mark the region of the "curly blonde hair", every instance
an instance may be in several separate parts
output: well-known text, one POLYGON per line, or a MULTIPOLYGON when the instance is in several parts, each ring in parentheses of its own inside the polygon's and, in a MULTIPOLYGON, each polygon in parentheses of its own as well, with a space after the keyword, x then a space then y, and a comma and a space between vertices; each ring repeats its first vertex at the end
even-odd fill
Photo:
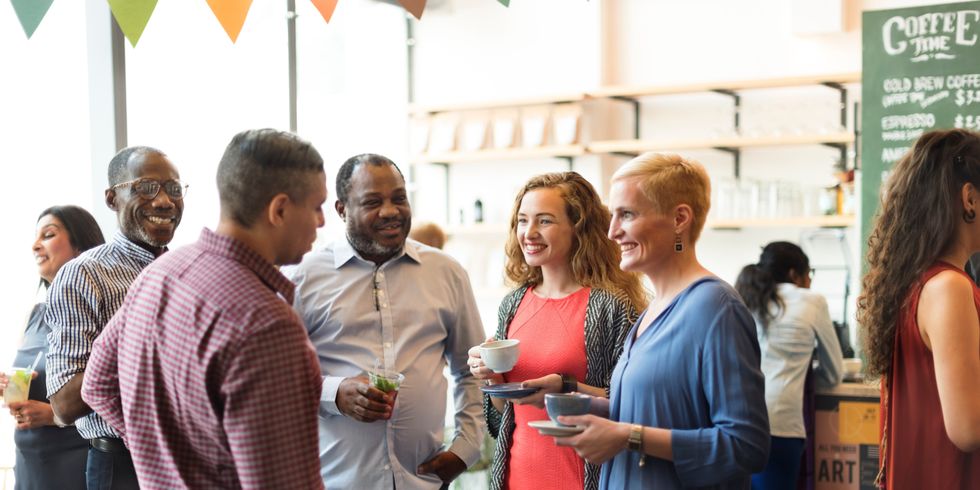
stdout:
POLYGON ((891 369, 896 330, 901 312, 910 300, 909 291, 926 269, 955 244, 958 222, 965 217, 960 193, 964 184, 969 183, 980 189, 980 133, 955 129, 925 133, 893 169, 884 188, 880 208, 868 240, 867 260, 868 270, 862 281, 862 292, 858 299, 857 318, 862 330, 862 342, 867 361, 866 373, 873 379, 888 375, 891 369))
POLYGON ((540 267, 532 267, 527 264, 517 236, 518 213, 524 196, 531 191, 541 189, 557 189, 566 204, 565 211, 573 226, 572 251, 569 260, 572 274, 576 281, 584 286, 608 290, 623 293, 639 311, 646 307, 647 297, 638 275, 619 269, 620 249, 615 243, 606 237, 612 216, 591 184, 577 172, 544 173, 530 179, 516 196, 510 223, 510 232, 505 247, 506 258, 505 275, 514 285, 531 286, 540 284, 543 278, 540 267))

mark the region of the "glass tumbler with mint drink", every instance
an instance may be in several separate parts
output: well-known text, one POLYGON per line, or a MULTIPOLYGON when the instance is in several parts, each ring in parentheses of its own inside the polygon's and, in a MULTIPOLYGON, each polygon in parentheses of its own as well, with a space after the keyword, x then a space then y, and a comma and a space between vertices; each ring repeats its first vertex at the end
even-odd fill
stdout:
POLYGON ((10 403, 27 401, 32 377, 32 370, 28 368, 13 368, 8 374, 9 381, 4 393, 4 402, 9 405, 10 403))
POLYGON ((374 387, 386 393, 393 393, 392 402, 393 406, 394 400, 397 396, 397 393, 404 379, 404 375, 398 372, 383 370, 375 370, 369 372, 369 380, 374 387))

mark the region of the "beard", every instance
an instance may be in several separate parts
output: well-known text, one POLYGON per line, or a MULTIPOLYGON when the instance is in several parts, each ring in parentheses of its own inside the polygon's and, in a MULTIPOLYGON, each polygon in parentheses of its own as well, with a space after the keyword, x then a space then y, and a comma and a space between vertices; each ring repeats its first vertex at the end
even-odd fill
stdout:
MULTIPOLYGON (((405 239, 396 244, 387 246, 375 241, 369 236, 361 232, 359 225, 356 220, 348 219, 346 225, 346 233, 348 241, 354 249, 363 257, 378 257, 387 259, 401 252, 404 247, 405 239)), ((404 229, 410 225, 410 220, 403 220, 402 227, 404 229)))

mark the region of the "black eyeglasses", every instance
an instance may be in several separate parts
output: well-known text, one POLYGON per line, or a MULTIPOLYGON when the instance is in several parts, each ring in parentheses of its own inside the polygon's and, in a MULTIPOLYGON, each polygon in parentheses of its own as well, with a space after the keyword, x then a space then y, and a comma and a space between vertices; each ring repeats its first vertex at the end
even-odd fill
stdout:
POLYGON ((179 180, 169 180, 162 182, 152 179, 140 178, 114 185, 109 189, 114 190, 120 187, 131 186, 132 190, 139 196, 144 199, 154 199, 162 188, 167 195, 172 199, 179 200, 183 199, 187 192, 189 186, 180 182, 179 180))

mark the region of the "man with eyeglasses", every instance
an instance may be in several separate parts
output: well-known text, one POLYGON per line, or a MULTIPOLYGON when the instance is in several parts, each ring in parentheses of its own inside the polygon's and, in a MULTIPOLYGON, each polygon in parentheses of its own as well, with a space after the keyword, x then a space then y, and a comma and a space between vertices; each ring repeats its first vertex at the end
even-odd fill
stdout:
POLYGON ((324 224, 322 206, 327 196, 322 157, 310 143, 290 133, 269 129, 241 131, 228 145, 218 167, 217 183, 221 212, 216 230, 203 229, 197 242, 166 254, 147 267, 132 285, 125 301, 94 343, 82 392, 83 399, 121 433, 130 449, 141 486, 150 489, 322 489, 317 451, 317 413, 321 382, 319 364, 300 320, 291 305, 295 287, 275 266, 298 263, 316 238, 316 230, 324 224))
POLYGON ((105 192, 105 203, 116 213, 119 229, 108 243, 85 252, 62 267, 52 283, 48 293, 48 307, 45 320, 53 329, 49 339, 47 392, 58 423, 75 423, 81 435, 90 441, 86 476, 88 489, 134 489, 139 487, 131 456, 118 432, 88 406, 82 399, 80 393, 93 342, 122 303, 132 283, 144 268, 166 251, 181 220, 186 188, 179 180, 179 173, 164 153, 154 148, 137 146, 122 149, 110 160, 108 171, 109 187, 105 192))

